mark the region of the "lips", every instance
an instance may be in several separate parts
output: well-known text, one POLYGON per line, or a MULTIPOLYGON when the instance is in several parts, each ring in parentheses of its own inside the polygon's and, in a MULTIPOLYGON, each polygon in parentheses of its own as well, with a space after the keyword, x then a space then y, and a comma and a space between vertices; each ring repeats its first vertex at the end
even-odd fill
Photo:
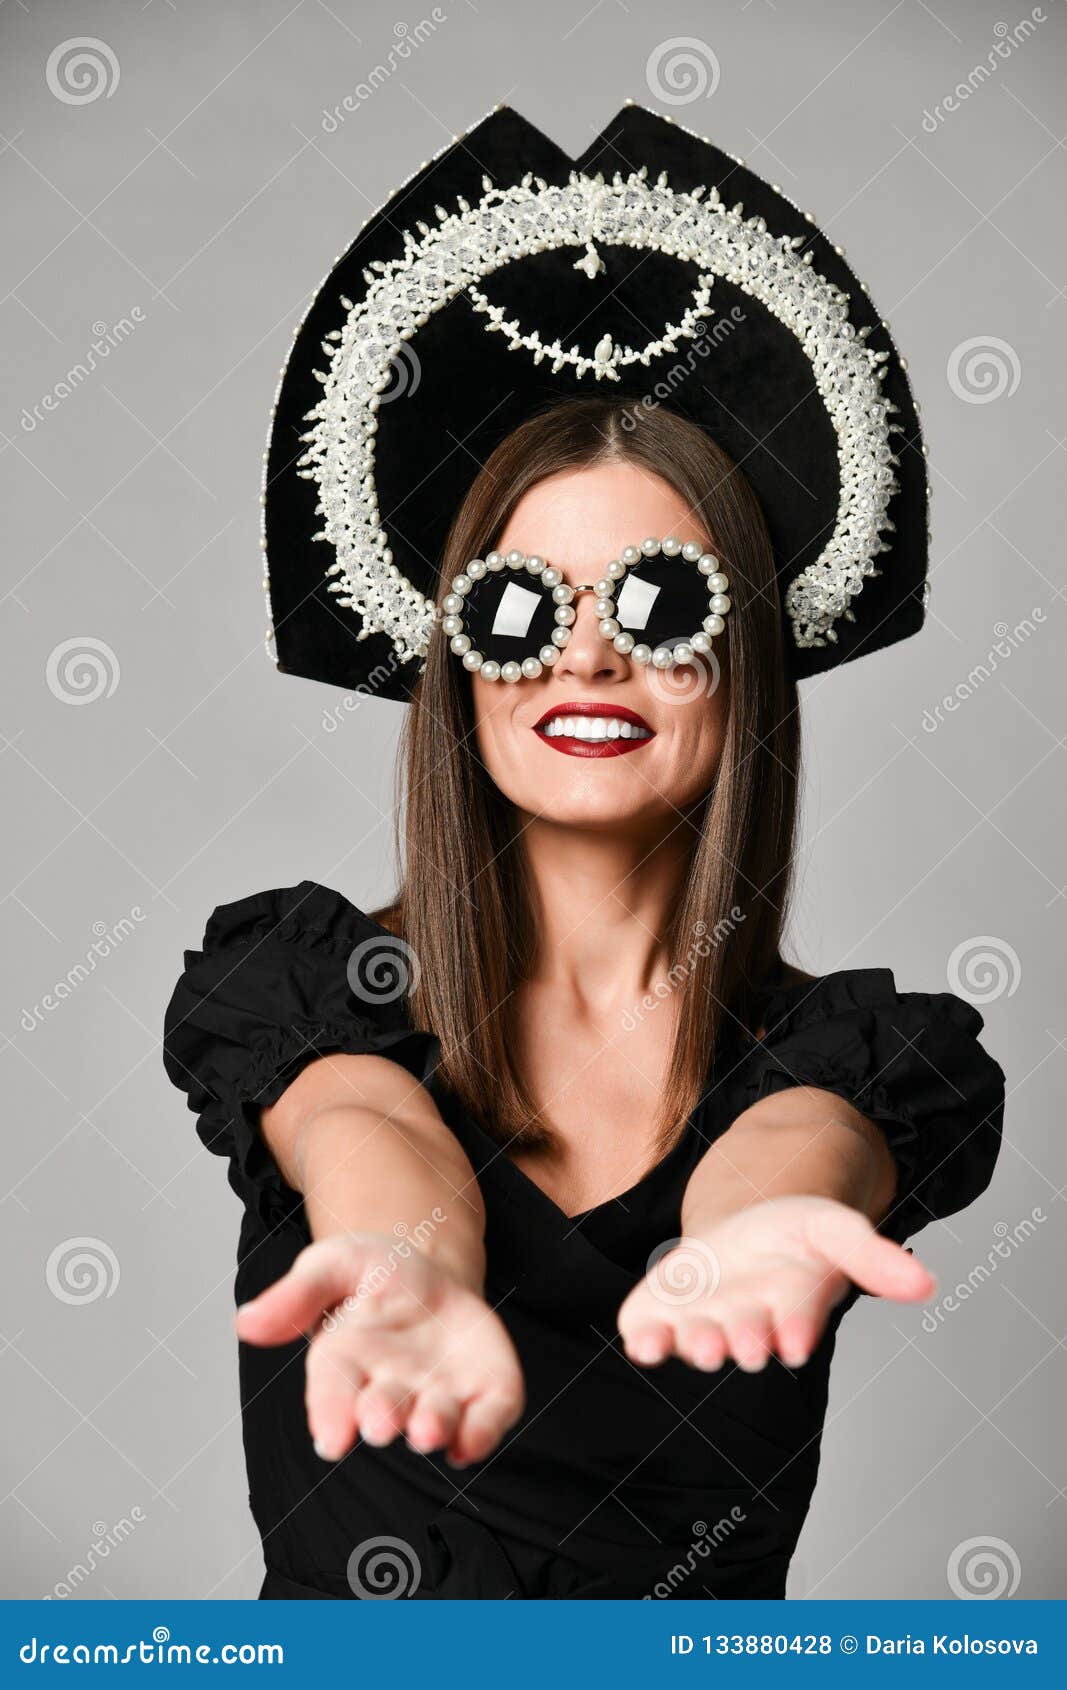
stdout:
POLYGON ((534 730, 545 743, 565 755, 598 758, 620 756, 640 749, 655 737, 654 731, 640 715, 624 706, 591 701, 579 701, 554 706, 535 723, 534 730))

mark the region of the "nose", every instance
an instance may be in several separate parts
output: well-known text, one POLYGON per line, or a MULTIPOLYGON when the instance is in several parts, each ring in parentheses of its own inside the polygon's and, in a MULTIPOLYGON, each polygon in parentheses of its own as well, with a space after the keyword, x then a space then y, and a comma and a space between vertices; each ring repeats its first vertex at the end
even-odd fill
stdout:
POLYGON ((585 682, 597 681, 603 683, 625 679, 629 673, 629 659, 615 650, 613 643, 600 632, 600 618, 596 609, 596 593, 591 590, 577 591, 572 602, 575 619, 570 629, 571 637, 552 670, 552 676, 585 682))

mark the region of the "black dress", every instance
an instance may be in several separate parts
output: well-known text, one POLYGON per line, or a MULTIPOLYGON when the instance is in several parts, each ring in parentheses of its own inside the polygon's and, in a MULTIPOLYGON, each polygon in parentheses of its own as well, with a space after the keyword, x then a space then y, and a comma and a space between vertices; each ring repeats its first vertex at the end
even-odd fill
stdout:
POLYGON ((239 1350, 243 1421, 251 1505, 264 1544, 266 1598, 349 1598, 393 1577, 395 1594, 434 1598, 779 1597, 816 1480, 829 1370, 841 1305, 811 1362, 794 1372, 776 1361, 751 1376, 731 1366, 707 1375, 676 1361, 646 1371, 625 1359, 615 1325, 618 1308, 658 1244, 678 1236, 684 1186, 703 1152, 749 1104, 775 1090, 804 1083, 836 1092, 884 1128, 899 1165, 898 1202, 884 1230, 899 1240, 969 1203, 990 1180, 999 1144, 1004 1076, 976 1041, 982 1018, 951 995, 897 994, 890 971, 858 969, 765 994, 762 1041, 732 1034, 716 1058, 704 1095, 677 1147, 629 1191, 576 1219, 567 1217, 434 1082, 435 1040, 411 1028, 402 1002, 362 1003, 352 997, 345 967, 355 946, 383 930, 338 894, 307 882, 216 910, 200 952, 190 952, 166 1018, 167 1073, 187 1094, 205 1145, 229 1159, 231 1183, 244 1204, 236 1284, 238 1302, 250 1299, 284 1274, 310 1239, 299 1196, 287 1187, 257 1129, 258 1115, 318 1053, 383 1053, 426 1082, 478 1175, 487 1213, 488 1298, 509 1329, 524 1370, 528 1401, 523 1419, 485 1463, 459 1472, 398 1442, 383 1450, 360 1445, 335 1467, 314 1455, 304 1413, 303 1346, 239 1350))

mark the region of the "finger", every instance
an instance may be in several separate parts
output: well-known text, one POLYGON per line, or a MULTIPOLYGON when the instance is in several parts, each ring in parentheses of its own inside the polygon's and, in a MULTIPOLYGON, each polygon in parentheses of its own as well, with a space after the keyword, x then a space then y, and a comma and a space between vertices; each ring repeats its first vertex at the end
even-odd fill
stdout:
POLYGON ((675 1342, 676 1353, 685 1361, 703 1371, 714 1371, 722 1366, 727 1354, 726 1338, 721 1326, 717 1322, 701 1317, 681 1324, 675 1342))
POLYGON ((307 1354, 305 1400, 309 1427, 316 1452, 322 1460, 337 1461, 353 1446, 358 1434, 357 1401, 366 1378, 365 1371, 343 1344, 326 1335, 312 1342, 307 1354))
POLYGON ((771 1335, 771 1343, 782 1361, 789 1368, 799 1368, 808 1361, 818 1341, 822 1327, 809 1313, 790 1313, 776 1324, 771 1335))
POLYGON ((361 1393, 356 1408, 360 1431, 365 1442, 375 1447, 385 1447, 404 1432, 414 1403, 414 1393, 395 1381, 373 1379, 361 1393))
POLYGON ((438 1387, 423 1390, 419 1392, 408 1421, 407 1440, 412 1448, 423 1453, 448 1447, 454 1438, 459 1423, 461 1410, 459 1400, 445 1389, 438 1387))
POLYGON ((816 1242, 828 1259, 866 1292, 899 1301, 921 1301, 933 1294, 936 1283, 930 1272, 901 1246, 879 1234, 868 1219, 857 1211, 842 1208, 838 1211, 823 1214, 813 1223, 816 1242))
POLYGON ((655 1366, 661 1364, 672 1352, 674 1345, 674 1335, 670 1326, 664 1322, 647 1322, 634 1328, 631 1332, 622 1334, 626 1354, 632 1361, 645 1366, 655 1366))
POLYGON ((350 1252, 337 1250, 332 1241, 324 1240, 302 1251, 287 1274, 264 1292, 237 1310, 237 1333, 242 1340, 255 1345, 272 1346, 289 1343, 316 1329, 323 1315, 342 1301, 352 1286, 352 1262, 350 1252))
POLYGON ((746 1372, 759 1372, 765 1367, 770 1356, 770 1342, 771 1322, 766 1312, 753 1307, 744 1307, 725 1315, 722 1322, 729 1351, 739 1367, 746 1372))
POLYGON ((522 1412, 522 1403, 503 1392, 493 1392, 474 1398, 464 1406, 457 1431, 450 1444, 447 1453, 450 1464, 456 1467, 463 1467, 486 1458, 498 1444, 505 1433, 516 1423, 522 1412))

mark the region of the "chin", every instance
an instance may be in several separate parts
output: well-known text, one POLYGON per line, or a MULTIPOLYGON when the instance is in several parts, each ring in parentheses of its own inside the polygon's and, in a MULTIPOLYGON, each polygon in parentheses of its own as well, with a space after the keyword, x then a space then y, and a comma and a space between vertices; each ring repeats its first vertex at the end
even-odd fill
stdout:
POLYGON ((538 820, 563 828, 571 828, 578 832, 624 834, 629 831, 647 826, 651 823, 665 820, 669 812, 665 805, 650 805, 624 809, 602 805, 562 804, 558 806, 549 805, 535 812, 538 820))
POLYGON ((685 793, 666 793, 646 778, 637 778, 630 772, 609 770, 600 764, 588 777, 572 778, 557 785, 540 780, 497 782, 505 796, 522 811, 552 824, 588 830, 618 830, 645 825, 672 817, 692 799, 685 793))

